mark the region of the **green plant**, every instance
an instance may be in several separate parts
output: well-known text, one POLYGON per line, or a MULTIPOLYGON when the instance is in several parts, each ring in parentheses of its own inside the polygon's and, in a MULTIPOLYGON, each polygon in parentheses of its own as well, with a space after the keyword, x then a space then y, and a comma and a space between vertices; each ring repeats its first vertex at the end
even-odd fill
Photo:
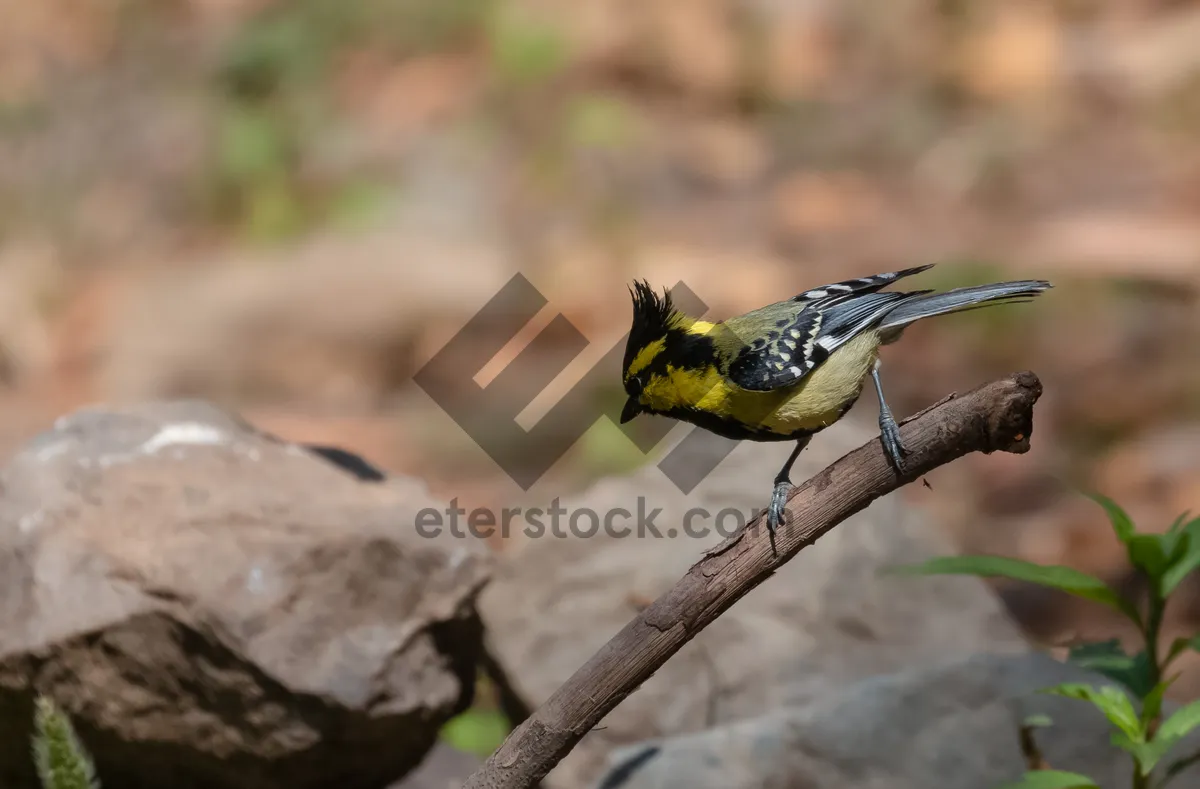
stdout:
POLYGON ((93 765, 89 756, 75 734, 68 717, 48 697, 38 696, 35 708, 33 748, 35 765, 41 784, 46 789, 99 789, 100 785, 96 779, 93 765))
MULTIPOLYGON (((1200 762, 1200 752, 1164 764, 1168 751, 1200 724, 1200 701, 1192 702, 1162 720, 1163 696, 1175 678, 1167 673, 1176 659, 1187 650, 1200 651, 1200 637, 1175 639, 1165 651, 1161 649, 1163 616, 1170 596, 1200 563, 1200 518, 1190 519, 1183 514, 1164 533, 1140 533, 1127 513, 1112 500, 1097 495, 1091 497, 1102 506, 1134 569, 1146 579, 1149 594, 1139 604, 1124 597, 1100 579, 1069 567, 1040 565, 1015 559, 993 556, 949 556, 901 568, 902 572, 925 575, 954 574, 1004 578, 1042 585, 1108 606, 1133 622, 1139 634, 1143 649, 1129 655, 1117 639, 1071 648, 1068 661, 1107 677, 1119 684, 1099 687, 1071 682, 1047 689, 1043 692, 1088 702, 1102 712, 1113 727, 1112 744, 1130 754, 1133 760, 1132 789, 1162 789, 1191 765, 1200 762)), ((1096 789, 1097 783, 1087 776, 1044 768, 1029 770, 1020 781, 1004 789, 1096 789)))
POLYGON ((474 754, 484 759, 499 747, 512 729, 510 722, 500 707, 498 691, 490 679, 482 673, 477 680, 474 702, 472 706, 449 721, 441 728, 440 737, 445 743, 458 750, 474 754))

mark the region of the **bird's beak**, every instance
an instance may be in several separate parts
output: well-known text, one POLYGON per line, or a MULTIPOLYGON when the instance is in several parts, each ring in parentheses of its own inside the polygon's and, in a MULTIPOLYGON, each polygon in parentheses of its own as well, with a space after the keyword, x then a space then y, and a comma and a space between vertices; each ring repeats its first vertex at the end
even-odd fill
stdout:
POLYGON ((642 412, 642 408, 636 397, 630 397, 625 404, 621 413, 620 422, 623 424, 628 422, 637 416, 642 412))

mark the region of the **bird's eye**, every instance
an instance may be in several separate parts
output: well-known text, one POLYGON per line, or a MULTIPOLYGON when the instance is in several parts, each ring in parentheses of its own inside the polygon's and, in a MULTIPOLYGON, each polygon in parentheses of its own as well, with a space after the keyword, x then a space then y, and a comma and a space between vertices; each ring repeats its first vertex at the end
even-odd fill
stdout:
POLYGON ((643 383, 638 377, 631 377, 626 383, 626 390, 629 395, 635 397, 639 396, 643 389, 643 383))

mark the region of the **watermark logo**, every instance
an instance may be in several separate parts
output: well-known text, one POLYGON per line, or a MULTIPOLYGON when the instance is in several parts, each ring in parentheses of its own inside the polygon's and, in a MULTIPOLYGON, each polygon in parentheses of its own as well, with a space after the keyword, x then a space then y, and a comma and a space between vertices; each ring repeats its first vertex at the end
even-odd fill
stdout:
MULTIPOLYGON (((651 424, 619 424, 621 402, 604 405, 595 401, 595 392, 620 381, 626 334, 529 431, 519 425, 516 418, 589 345, 585 336, 560 313, 485 387, 477 383, 475 377, 549 302, 521 273, 516 275, 415 375, 415 382, 524 490, 529 490, 599 419, 607 417, 645 454, 649 454, 678 422, 645 414, 634 421, 651 424)), ((689 425, 687 435, 656 465, 684 493, 690 493, 732 450, 738 443, 689 425)), ((702 315, 708 307, 681 282, 670 293, 679 309, 693 315, 702 315)))
POLYGON ((652 507, 645 497, 637 496, 635 509, 617 508, 603 510, 564 507, 557 496, 545 507, 506 507, 499 511, 482 507, 468 511, 453 498, 445 509, 425 508, 417 513, 414 524, 417 535, 433 540, 445 533, 459 539, 470 537, 481 540, 499 537, 506 540, 519 532, 532 539, 545 537, 590 539, 600 535, 617 540, 633 536, 639 539, 674 539, 680 536, 696 539, 705 539, 714 532, 724 538, 731 537, 761 515, 762 509, 746 511, 731 506, 714 512, 702 507, 693 507, 684 512, 678 528, 658 521, 664 510, 660 507, 652 507))

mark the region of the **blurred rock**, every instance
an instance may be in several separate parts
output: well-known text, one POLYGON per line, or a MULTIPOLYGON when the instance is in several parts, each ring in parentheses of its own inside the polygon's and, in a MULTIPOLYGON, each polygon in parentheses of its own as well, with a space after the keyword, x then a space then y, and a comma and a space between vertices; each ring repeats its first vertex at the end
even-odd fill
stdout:
POLYGON ((85 410, 61 419, 15 457, 0 478, 0 783, 13 787, 35 786, 28 744, 34 694, 48 694, 72 716, 106 786, 251 787, 384 786, 417 765, 435 742, 440 725, 470 702, 482 637, 474 600, 488 574, 487 558, 466 544, 448 545, 415 534, 415 513, 431 502, 422 484, 404 478, 386 479, 359 458, 327 448, 309 448, 277 440, 204 403, 175 401, 121 410, 85 410))
POLYGON ((389 789, 459 789, 465 781, 482 763, 480 759, 470 754, 460 751, 440 742, 435 745, 421 765, 397 784, 392 785, 389 789))
POLYGON ((421 344, 428 334, 445 328, 455 332, 516 273, 505 265, 504 255, 485 243, 418 237, 407 231, 388 230, 351 237, 329 237, 270 256, 235 258, 184 271, 161 271, 135 282, 115 311, 116 319, 108 334, 101 377, 103 389, 118 400, 188 397, 267 399, 335 404, 342 408, 372 407, 409 380, 423 361, 421 344))
POLYGON ((283 436, 295 443, 327 446, 334 445, 360 456, 371 458, 372 462, 387 473, 418 473, 429 458, 418 454, 411 440, 411 429, 406 423, 406 417, 412 417, 409 412, 386 412, 356 416, 338 416, 333 414, 275 407, 271 408, 247 408, 242 411, 243 416, 257 428, 273 435, 283 436))
MULTIPOLYGON (((702 632, 601 723, 550 776, 548 787, 573 789, 589 784, 596 776, 601 758, 613 747, 652 738, 692 732, 802 702, 866 676, 897 671, 938 658, 984 651, 1024 651, 1025 642, 984 585, 972 579, 883 576, 883 568, 951 551, 936 538, 924 514, 889 496, 833 530, 702 632)), ((655 523, 663 536, 612 536, 601 530, 593 537, 518 536, 481 601, 490 652, 497 657, 521 703, 532 708, 541 703, 644 605, 668 589, 706 549, 719 542, 716 515, 723 511, 726 534, 737 524, 733 508, 745 516, 767 505, 772 479, 790 448, 741 444, 689 495, 684 495, 652 464, 630 477, 605 480, 582 495, 561 502, 568 513, 587 507, 603 518, 620 507, 632 512, 662 509, 655 523), (692 520, 691 527, 708 527, 709 535, 693 539, 681 534, 685 512, 698 506, 712 514, 692 520)), ((847 420, 819 436, 799 460, 792 478, 800 481, 877 434, 873 429, 847 420)), ((613 526, 637 525, 618 518, 613 526)), ((560 528, 569 535, 566 514, 560 528)))
MULTIPOLYGON (((1049 715, 1055 725, 1035 730, 1036 742, 1053 768, 1086 773, 1102 786, 1124 786, 1131 768, 1128 757, 1109 743, 1110 725, 1090 704, 1038 694, 1040 689, 1062 682, 1109 683, 1104 679, 1038 654, 1004 656, 976 656, 917 667, 891 676, 870 678, 826 694, 807 705, 676 738, 637 744, 616 752, 609 758, 606 773, 594 786, 598 789, 764 789, 785 786, 821 789, 955 789, 999 786, 1019 778, 1026 768, 1018 743, 1018 726, 1031 714, 1049 715)), ((1186 752, 1199 738, 1194 734, 1173 753, 1186 752)), ((1194 767, 1179 777, 1196 781, 1200 770, 1194 767)))

